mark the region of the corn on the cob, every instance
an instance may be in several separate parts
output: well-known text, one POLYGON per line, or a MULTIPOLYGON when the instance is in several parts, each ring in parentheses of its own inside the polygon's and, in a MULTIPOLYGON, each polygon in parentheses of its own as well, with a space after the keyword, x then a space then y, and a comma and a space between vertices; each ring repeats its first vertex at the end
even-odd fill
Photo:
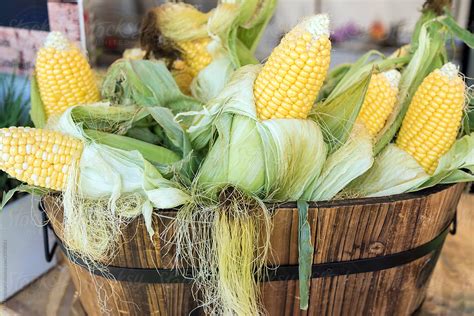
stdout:
POLYGON ((372 75, 367 92, 357 120, 365 125, 372 137, 375 137, 383 127, 388 117, 392 111, 397 99, 399 81, 401 76, 397 70, 390 70, 385 72, 372 75))
POLYGON ((51 32, 48 36, 43 47, 38 51, 35 69, 35 71, 41 97, 46 115, 60 114, 69 107, 74 105, 91 103, 99 101, 100 97, 94 76, 85 56, 81 52, 74 44, 69 42, 65 36, 59 32, 51 32))
POLYGON ((414 157, 427 173, 433 174, 437 167, 440 157, 448 151, 455 141, 463 114, 465 86, 463 79, 458 75, 458 71, 455 65, 451 63, 447 63, 440 69, 435 70, 426 77, 418 88, 410 104, 402 125, 396 142, 399 147, 407 152, 414 157))
POLYGON ((203 38, 195 39, 196 40, 185 41, 177 43, 177 45, 181 51, 183 60, 186 65, 191 75, 194 77, 204 68, 211 63, 212 57, 207 48, 211 40, 208 36, 203 38))
POLYGON ((317 15, 300 23, 286 35, 272 53, 256 79, 254 86, 254 93, 257 112, 260 119, 283 118, 306 118, 309 113, 326 76, 330 61, 330 54, 331 44, 329 38, 329 20, 327 15, 317 15))
POLYGON ((0 129, 0 170, 3 170, 10 175, 29 184, 55 190, 64 190, 69 170, 73 164, 77 163, 81 156, 83 148, 82 141, 59 132, 49 130, 37 129, 26 127, 12 127, 8 128, 0 129))

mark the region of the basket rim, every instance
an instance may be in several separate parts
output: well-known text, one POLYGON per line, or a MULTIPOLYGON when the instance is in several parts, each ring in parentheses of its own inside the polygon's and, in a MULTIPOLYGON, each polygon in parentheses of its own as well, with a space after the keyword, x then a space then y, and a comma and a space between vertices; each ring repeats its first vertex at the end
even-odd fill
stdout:
MULTIPOLYGON (((453 183, 451 184, 439 184, 433 187, 427 188, 419 191, 411 192, 379 197, 373 197, 357 198, 323 201, 316 201, 308 202, 309 208, 328 208, 346 206, 371 205, 378 204, 391 203, 399 201, 404 201, 422 198, 430 195, 435 194, 454 186, 460 183, 453 183)), ((297 208, 297 201, 287 201, 289 202, 273 203, 264 203, 267 207, 274 210, 281 209, 293 209, 297 208)), ((172 208, 170 209, 154 209, 160 212, 177 212, 180 208, 172 208)), ((58 197, 60 193, 52 193, 48 194, 53 197, 58 197)))
MULTIPOLYGON (((412 200, 422 198, 430 195, 435 194, 454 186, 460 183, 454 183, 450 184, 439 184, 435 186, 418 191, 385 196, 377 197, 356 198, 324 201, 316 201, 308 202, 310 208, 327 208, 343 206, 369 205, 395 202, 400 201, 412 200)), ((290 201, 288 202, 268 204, 266 205, 281 208, 297 208, 297 201, 290 201)))

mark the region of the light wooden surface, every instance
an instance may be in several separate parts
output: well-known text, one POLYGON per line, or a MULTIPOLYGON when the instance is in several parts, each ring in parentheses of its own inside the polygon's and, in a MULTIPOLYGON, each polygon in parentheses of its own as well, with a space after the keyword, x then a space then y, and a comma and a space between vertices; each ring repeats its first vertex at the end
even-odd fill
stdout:
MULTIPOLYGON (((474 229, 474 195, 463 194, 458 210, 458 231, 456 236, 448 236, 446 243, 435 270, 428 291, 428 296, 417 316, 444 315, 474 315, 474 241, 472 233, 474 229)), ((8 301, 4 305, 0 305, 0 315, 74 315, 85 315, 78 301, 76 292, 65 265, 60 265, 8 301)))

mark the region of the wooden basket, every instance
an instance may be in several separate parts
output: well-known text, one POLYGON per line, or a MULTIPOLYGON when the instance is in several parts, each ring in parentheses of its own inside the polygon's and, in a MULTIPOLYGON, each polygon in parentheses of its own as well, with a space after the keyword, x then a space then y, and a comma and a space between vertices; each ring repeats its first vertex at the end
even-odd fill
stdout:
MULTIPOLYGON (((274 228, 272 234, 274 261, 268 264, 282 267, 261 284, 264 304, 269 315, 409 315, 421 307, 428 283, 455 212, 463 188, 462 184, 447 186, 438 186, 421 192, 378 198, 343 200, 310 204, 309 217, 314 248, 313 275, 310 291, 309 308, 306 312, 299 309, 299 295, 297 275, 298 255, 298 211, 294 202, 280 205, 274 216, 274 228)), ((82 304, 90 316, 101 314, 96 285, 106 294, 105 304, 111 315, 175 315, 200 314, 193 299, 190 282, 172 273, 174 249, 155 236, 154 245, 150 240, 142 219, 138 218, 124 229, 117 256, 110 262, 116 281, 90 272, 77 262, 68 262, 82 304)), ((58 232, 62 222, 61 213, 54 209, 54 197, 46 197, 43 202, 54 229, 58 232)), ((171 221, 163 218, 155 223, 155 232, 162 232, 171 221)), ((171 218, 176 214, 172 210, 161 213, 171 218)))

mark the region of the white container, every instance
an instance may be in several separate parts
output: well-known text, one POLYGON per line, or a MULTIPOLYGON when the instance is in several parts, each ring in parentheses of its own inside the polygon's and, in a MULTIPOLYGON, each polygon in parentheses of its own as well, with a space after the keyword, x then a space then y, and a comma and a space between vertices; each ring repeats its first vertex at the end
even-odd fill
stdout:
MULTIPOLYGON (((38 208, 39 198, 27 195, 7 204, 3 211, 0 211, 0 302, 4 302, 9 298, 46 272, 56 264, 56 257, 49 263, 46 261, 44 252, 42 218, 38 208)), ((50 247, 54 242, 54 237, 50 234, 50 247)))

